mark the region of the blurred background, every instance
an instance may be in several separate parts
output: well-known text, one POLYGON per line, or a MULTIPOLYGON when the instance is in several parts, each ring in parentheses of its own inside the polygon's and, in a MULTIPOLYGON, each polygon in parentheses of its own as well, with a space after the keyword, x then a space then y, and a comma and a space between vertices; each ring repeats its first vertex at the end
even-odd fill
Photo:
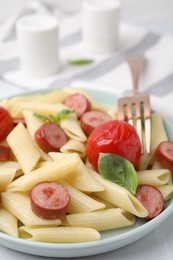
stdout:
MULTIPOLYGON (((120 0, 122 3, 122 16, 121 14, 122 21, 130 23, 139 25, 144 27, 147 29, 160 33, 166 33, 173 32, 173 0, 144 0, 146 1, 140 0, 120 0)), ((69 14, 71 15, 81 10, 83 0, 39 0, 41 1, 51 8, 52 6, 56 8, 58 12, 62 12, 64 14, 69 14)), ((30 0, 0 0, 0 22, 4 21, 4 18, 9 16, 16 8, 30 2, 30 0)))

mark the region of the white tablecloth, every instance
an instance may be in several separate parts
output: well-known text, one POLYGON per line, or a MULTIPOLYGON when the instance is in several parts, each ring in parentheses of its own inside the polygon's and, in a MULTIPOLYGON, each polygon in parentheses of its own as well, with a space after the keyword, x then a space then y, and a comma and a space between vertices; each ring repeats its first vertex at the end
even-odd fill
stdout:
MULTIPOLYGON (((173 100, 173 6, 173 2, 168 0, 150 1, 148 0, 144 2, 132 0, 131 1, 123 0, 123 10, 122 20, 126 22, 130 22, 137 25, 143 26, 143 28, 132 27, 126 24, 122 24, 122 36, 127 37, 127 41, 123 38, 121 48, 118 52, 102 57, 94 55, 95 63, 86 68, 68 68, 64 66, 62 72, 55 77, 40 81, 31 80, 30 85, 25 83, 25 80, 16 80, 16 75, 11 74, 14 70, 18 70, 19 66, 16 52, 13 53, 11 59, 0 60, 0 98, 4 98, 10 95, 16 94, 27 91, 30 87, 35 88, 45 87, 54 88, 65 85, 92 84, 99 86, 107 86, 111 88, 116 88, 118 94, 131 88, 130 77, 125 61, 127 56, 144 52, 149 61, 149 65, 141 79, 140 86, 140 90, 146 90, 151 94, 158 98, 171 108, 173 100), (167 34, 160 35, 165 32, 167 34)), ((82 258, 87 260, 92 259, 106 260, 113 259, 143 260, 147 259, 152 260, 158 259, 165 260, 171 260, 173 256, 173 213, 161 226, 151 233, 138 241, 126 247, 108 253, 82 258)), ((72 31, 70 35, 68 30, 62 36, 62 59, 64 63, 68 58, 75 57, 74 53, 78 53, 79 57, 83 55, 83 51, 80 44, 81 37, 80 28, 76 28, 76 31, 72 31)), ((36 260, 43 259, 43 257, 28 255, 5 248, 0 245, 0 260, 6 260, 10 259, 17 260, 36 260)), ((7 5, 9 1, 0 6, 0 18, 4 18, 3 9, 7 11, 7 5)), ((16 1, 16 3, 22 3, 22 1, 16 1)), ((66 29, 70 28, 66 24, 66 29)), ((87 54, 89 58, 92 54, 87 54)), ((46 257, 45 260, 51 259, 46 257)))

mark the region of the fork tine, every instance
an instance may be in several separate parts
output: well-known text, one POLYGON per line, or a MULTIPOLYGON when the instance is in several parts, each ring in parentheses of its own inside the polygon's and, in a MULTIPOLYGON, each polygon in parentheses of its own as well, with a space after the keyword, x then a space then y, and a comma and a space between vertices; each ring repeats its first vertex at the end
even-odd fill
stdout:
POLYGON ((150 153, 151 149, 151 117, 150 102, 149 96, 146 96, 146 99, 147 105, 144 104, 143 109, 144 107, 144 119, 145 117, 144 123, 145 133, 146 149, 147 153, 150 153))
POLYGON ((145 95, 139 95, 137 96, 130 97, 124 98, 122 98, 118 100, 118 119, 127 121, 127 122, 135 127, 140 139, 142 146, 141 153, 143 154, 144 150, 145 151, 150 154, 151 138, 151 120, 150 103, 149 96, 145 95), (144 117, 144 133, 143 135, 142 124, 143 126, 142 118, 142 114, 144 117))
POLYGON ((134 126, 133 115, 133 110, 132 112, 133 106, 134 105, 130 102, 127 102, 127 107, 126 105, 127 113, 127 122, 133 126, 134 126))
MULTIPOLYGON (((141 144, 143 144, 142 130, 142 126, 141 111, 141 104, 140 102, 136 102, 136 129, 140 139, 141 143, 141 144)), ((143 145, 142 145, 141 152, 143 155, 143 145)))

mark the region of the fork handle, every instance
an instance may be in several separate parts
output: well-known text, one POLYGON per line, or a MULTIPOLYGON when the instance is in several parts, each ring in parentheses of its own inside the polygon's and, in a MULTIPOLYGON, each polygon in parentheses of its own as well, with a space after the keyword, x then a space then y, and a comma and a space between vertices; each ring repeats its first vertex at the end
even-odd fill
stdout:
POLYGON ((145 65, 146 61, 145 57, 141 55, 137 56, 133 56, 128 58, 127 60, 131 73, 133 85, 133 89, 134 93, 137 92, 138 92, 139 82, 139 80, 140 74, 143 69, 145 65))

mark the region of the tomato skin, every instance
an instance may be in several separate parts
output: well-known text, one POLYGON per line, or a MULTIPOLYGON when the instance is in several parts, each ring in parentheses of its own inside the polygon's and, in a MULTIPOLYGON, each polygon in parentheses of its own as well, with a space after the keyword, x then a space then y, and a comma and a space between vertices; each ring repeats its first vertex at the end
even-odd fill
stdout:
POLYGON ((155 154, 155 158, 162 166, 163 167, 172 171, 173 171, 173 142, 168 141, 164 141, 160 143, 156 149, 155 154))
POLYGON ((138 135, 134 127, 127 123, 128 122, 118 120, 115 120, 108 122, 94 129, 89 138, 87 144, 87 155, 90 162, 97 170, 98 164, 99 153, 110 153, 118 155, 123 157, 127 159, 136 167, 139 161, 141 154, 141 143, 138 135))
POLYGON ((10 114, 5 108, 1 107, 0 108, 0 141, 6 140, 5 139, 12 130, 14 126, 13 121, 13 119, 10 114))

